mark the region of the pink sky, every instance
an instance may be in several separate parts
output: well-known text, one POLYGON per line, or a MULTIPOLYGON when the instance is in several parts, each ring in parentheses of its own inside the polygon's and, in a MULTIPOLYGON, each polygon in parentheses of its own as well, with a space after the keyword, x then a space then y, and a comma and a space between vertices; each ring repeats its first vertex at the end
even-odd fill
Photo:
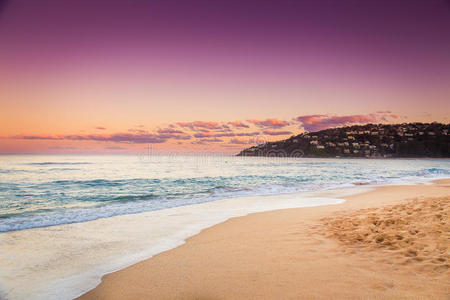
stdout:
POLYGON ((126 153, 143 150, 150 141, 158 151, 202 152, 207 151, 235 153, 247 145, 262 140, 277 140, 308 130, 370 122, 450 122, 450 10, 445 1, 367 1, 363 6, 359 1, 345 0, 340 2, 326 1, 188 1, 182 4, 177 1, 50 1, 17 0, 0 2, 0 93, 0 153, 126 153))

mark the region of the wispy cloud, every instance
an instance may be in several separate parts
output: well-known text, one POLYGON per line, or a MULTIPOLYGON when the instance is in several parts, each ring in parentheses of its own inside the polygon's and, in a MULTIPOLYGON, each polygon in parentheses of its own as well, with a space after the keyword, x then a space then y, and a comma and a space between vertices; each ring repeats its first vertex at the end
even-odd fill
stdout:
POLYGON ((275 136, 282 135, 289 135, 293 133, 290 131, 276 131, 270 130, 266 130, 262 132, 265 133, 263 134, 275 136))
POLYGON ((389 110, 384 110, 386 111, 379 110, 381 111, 376 111, 377 114, 388 114, 393 113, 389 110))
POLYGON ((300 123, 302 127, 306 130, 311 131, 316 131, 328 128, 351 125, 354 124, 365 124, 379 121, 383 117, 380 117, 374 114, 360 115, 350 115, 340 116, 324 114, 316 114, 314 115, 310 115, 298 116, 295 120, 300 123))
POLYGON ((250 126, 246 124, 241 121, 231 121, 233 122, 229 122, 227 123, 237 128, 249 128, 250 126))
POLYGON ((199 138, 216 137, 232 137, 236 135, 235 133, 231 132, 213 132, 207 131, 205 132, 201 132, 194 134, 194 137, 199 138))
POLYGON ((236 138, 232 138, 229 142, 229 144, 241 145, 242 144, 257 144, 262 143, 267 141, 263 139, 258 139, 258 137, 246 137, 248 138, 240 137, 234 137, 236 138))
POLYGON ((171 128, 164 128, 162 129, 158 129, 157 132, 159 137, 169 139, 186 140, 191 139, 191 136, 187 133, 183 131, 171 128))
POLYGON ((106 128, 101 126, 94 127, 98 130, 106 130, 106 128))
POLYGON ((248 139, 238 138, 234 138, 230 140, 230 144, 248 144, 248 139))
POLYGON ((254 131, 256 132, 242 132, 234 134, 237 136, 256 136, 260 134, 260 132, 258 131, 254 131))
POLYGON ((223 126, 217 122, 207 121, 195 121, 193 122, 177 122, 176 124, 184 128, 188 128, 194 131, 198 130, 199 129, 209 129, 207 130, 221 129, 224 127, 223 126))
POLYGON ((286 126, 289 125, 289 122, 282 120, 276 119, 272 118, 274 119, 258 120, 247 120, 247 122, 251 123, 259 127, 277 128, 281 128, 286 126))
POLYGON ((130 128, 129 130, 128 128, 128 132, 136 133, 141 134, 142 134, 148 133, 148 130, 140 129, 130 128))
POLYGON ((158 135, 152 134, 143 134, 121 133, 117 133, 109 135, 92 134, 84 135, 61 135, 57 136, 45 135, 18 135, 9 137, 14 139, 33 140, 62 140, 85 141, 106 141, 115 142, 138 143, 136 144, 145 143, 162 143, 168 140, 166 138, 158 135))
POLYGON ((225 142, 221 139, 215 138, 206 138, 197 140, 191 142, 191 144, 196 144, 205 145, 211 143, 221 143, 225 142))

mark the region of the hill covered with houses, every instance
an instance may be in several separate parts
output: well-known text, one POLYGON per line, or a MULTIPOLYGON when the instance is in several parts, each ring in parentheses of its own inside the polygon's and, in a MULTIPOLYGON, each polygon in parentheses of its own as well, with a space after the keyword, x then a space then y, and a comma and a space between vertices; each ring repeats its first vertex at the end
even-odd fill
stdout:
POLYGON ((241 151, 238 156, 309 157, 352 157, 385 158, 397 157, 402 158, 418 158, 422 157, 439 158, 450 158, 449 148, 450 144, 450 138, 449 134, 450 124, 435 123, 374 124, 360 125, 326 129, 316 132, 306 132, 281 141, 269 142, 248 148, 241 151))

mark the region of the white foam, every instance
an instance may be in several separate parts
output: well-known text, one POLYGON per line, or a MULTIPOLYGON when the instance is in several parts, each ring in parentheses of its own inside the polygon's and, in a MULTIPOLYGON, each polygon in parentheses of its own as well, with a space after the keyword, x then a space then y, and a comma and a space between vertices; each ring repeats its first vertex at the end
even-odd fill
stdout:
POLYGON ((302 193, 249 197, 233 198, 131 215, 123 215, 88 222, 25 230, 0 234, 0 281, 3 297, 10 299, 72 299, 97 286, 103 275, 121 269, 159 253, 176 247, 184 243, 186 239, 207 228, 233 217, 243 216, 250 213, 289 208, 337 204, 345 201, 335 198, 368 190, 370 187, 361 187, 316 193, 302 193))

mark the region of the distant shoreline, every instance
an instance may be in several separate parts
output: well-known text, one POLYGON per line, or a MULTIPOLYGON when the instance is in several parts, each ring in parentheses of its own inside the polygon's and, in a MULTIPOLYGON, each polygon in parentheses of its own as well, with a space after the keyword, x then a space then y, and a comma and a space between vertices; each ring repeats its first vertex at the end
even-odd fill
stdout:
POLYGON ((301 158, 308 159, 355 159, 376 160, 450 160, 450 157, 331 157, 333 156, 327 157, 312 157, 308 156, 302 157, 294 157, 272 156, 264 156, 238 155, 234 155, 237 157, 253 157, 268 158, 272 158, 277 159, 275 158, 286 159, 296 159, 294 158, 303 159, 301 158))
POLYGON ((450 141, 450 124, 434 123, 405 123, 401 124, 372 124, 349 126, 325 129, 319 131, 302 133, 284 140, 263 143, 243 150, 236 156, 256 156, 332 158, 342 157, 373 158, 421 158, 450 157, 449 145, 450 141))

